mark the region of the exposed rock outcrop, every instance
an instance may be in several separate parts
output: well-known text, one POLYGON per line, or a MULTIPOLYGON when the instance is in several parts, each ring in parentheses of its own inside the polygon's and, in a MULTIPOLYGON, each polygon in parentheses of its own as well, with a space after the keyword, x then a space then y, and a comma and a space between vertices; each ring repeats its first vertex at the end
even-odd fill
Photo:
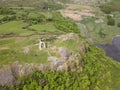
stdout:
POLYGON ((6 66, 4 67, 6 68, 1 69, 0 72, 0 85, 4 86, 5 85, 9 85, 13 84, 16 80, 16 79, 11 68, 12 67, 6 66))
POLYGON ((66 60, 70 59, 68 58, 72 55, 72 51, 71 53, 67 48, 61 47, 59 47, 58 51, 61 57, 62 58, 66 60))
POLYGON ((58 40, 62 42, 68 41, 71 40, 79 40, 79 36, 74 33, 70 33, 68 34, 62 35, 58 37, 58 40))

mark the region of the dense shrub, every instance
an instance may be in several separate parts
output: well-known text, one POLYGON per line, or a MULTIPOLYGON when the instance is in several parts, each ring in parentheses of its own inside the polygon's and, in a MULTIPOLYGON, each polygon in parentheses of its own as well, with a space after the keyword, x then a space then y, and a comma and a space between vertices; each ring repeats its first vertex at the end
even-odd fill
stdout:
POLYGON ((3 21, 9 21, 17 19, 16 18, 16 16, 14 15, 10 16, 5 16, 0 20, 3 21))
POLYGON ((120 27, 120 23, 118 23, 117 26, 120 27))
POLYGON ((28 12, 24 11, 22 11, 18 10, 20 11, 16 13, 16 16, 18 20, 26 20, 28 15, 28 12))
POLYGON ((104 5, 99 7, 101 8, 101 9, 104 13, 109 14, 110 14, 112 10, 111 11, 111 7, 104 5))
POLYGON ((16 13, 11 9, 9 8, 0 8, 0 14, 2 15, 6 15, 4 14, 11 15, 16 13))
POLYGON ((31 23, 35 24, 43 22, 47 21, 46 20, 45 16, 41 14, 31 13, 29 13, 27 18, 27 22, 28 21, 31 23))
POLYGON ((59 13, 55 13, 54 15, 54 19, 53 17, 55 27, 62 31, 67 32, 67 33, 69 32, 78 33, 76 34, 80 35, 80 31, 77 25, 69 19, 65 18, 60 14, 59 13))
POLYGON ((107 21, 108 19, 107 24, 110 25, 115 25, 115 21, 113 17, 109 16, 107 16, 107 21))

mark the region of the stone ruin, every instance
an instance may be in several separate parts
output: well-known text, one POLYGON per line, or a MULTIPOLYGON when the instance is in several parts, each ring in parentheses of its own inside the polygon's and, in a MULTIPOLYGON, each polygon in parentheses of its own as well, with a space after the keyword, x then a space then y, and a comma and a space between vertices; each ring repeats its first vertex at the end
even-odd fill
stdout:
POLYGON ((30 52, 30 48, 34 46, 38 45, 38 47, 40 51, 44 49, 45 47, 46 49, 46 43, 44 42, 40 39, 39 38, 39 43, 34 45, 30 45, 26 47, 24 47, 23 53, 26 54, 28 54, 30 52))
POLYGON ((40 38, 39 42, 38 47, 39 45, 39 50, 41 50, 45 48, 46 48, 46 46, 45 42, 43 42, 40 38))

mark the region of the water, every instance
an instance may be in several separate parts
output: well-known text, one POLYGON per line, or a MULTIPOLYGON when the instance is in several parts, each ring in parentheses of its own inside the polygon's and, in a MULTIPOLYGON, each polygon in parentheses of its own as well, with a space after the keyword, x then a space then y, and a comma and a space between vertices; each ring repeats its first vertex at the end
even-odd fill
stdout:
POLYGON ((113 41, 112 41, 114 45, 116 45, 120 46, 120 35, 118 36, 113 37, 113 41))
POLYGON ((113 36, 112 44, 98 44, 96 45, 104 49, 106 53, 106 55, 114 59, 115 60, 120 61, 120 36, 115 36, 114 38, 113 36))

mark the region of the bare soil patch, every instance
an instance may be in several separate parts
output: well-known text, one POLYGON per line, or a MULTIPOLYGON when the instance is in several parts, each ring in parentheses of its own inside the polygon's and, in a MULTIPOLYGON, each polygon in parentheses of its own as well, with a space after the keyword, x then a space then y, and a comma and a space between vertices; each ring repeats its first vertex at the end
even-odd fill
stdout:
POLYGON ((93 13, 94 11, 90 9, 87 9, 77 10, 67 9, 63 9, 65 10, 60 10, 60 13, 65 17, 67 17, 75 21, 80 21, 87 17, 92 17, 93 16, 94 18, 95 14, 93 13))
POLYGON ((5 50, 10 48, 7 47, 1 47, 0 45, 0 50, 5 50))

